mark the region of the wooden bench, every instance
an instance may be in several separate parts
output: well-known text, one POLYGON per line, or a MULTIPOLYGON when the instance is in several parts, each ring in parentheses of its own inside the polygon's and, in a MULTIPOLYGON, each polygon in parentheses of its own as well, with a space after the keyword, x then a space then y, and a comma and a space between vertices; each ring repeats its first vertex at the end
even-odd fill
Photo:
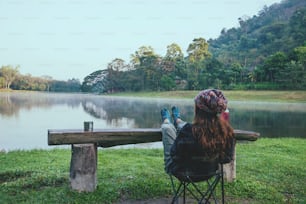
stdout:
MULTIPOLYGON (((97 166, 97 147, 110 147, 120 145, 144 143, 155 142, 162 141, 162 133, 160 128, 148 128, 126 129, 93 129, 93 122, 84 122, 84 129, 66 130, 67 129, 55 130, 48 130, 48 145, 72 145, 72 152, 70 168, 70 182, 71 188, 80 192, 84 191, 87 192, 91 192, 95 190, 97 185, 97 178, 96 174, 97 166)), ((259 133, 250 131, 240 130, 234 130, 236 140, 241 141, 255 141, 259 138, 259 133)), ((233 181, 236 177, 236 162, 234 158, 233 162, 225 166, 225 179, 228 181, 233 181)))

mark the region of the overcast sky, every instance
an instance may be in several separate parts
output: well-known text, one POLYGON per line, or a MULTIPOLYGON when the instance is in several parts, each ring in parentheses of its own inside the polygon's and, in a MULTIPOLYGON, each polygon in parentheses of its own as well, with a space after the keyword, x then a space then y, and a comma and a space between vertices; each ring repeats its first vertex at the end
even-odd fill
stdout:
POLYGON ((188 46, 194 38, 202 37, 206 39, 217 38, 223 28, 229 29, 233 27, 238 27, 238 18, 245 15, 251 17, 257 14, 265 5, 269 6, 274 3, 278 3, 282 0, 120 0, 28 0, 0 0, 0 66, 5 65, 21 66, 19 70, 21 74, 29 74, 36 76, 48 75, 55 79, 65 80, 75 78, 82 80, 88 75, 94 71, 105 68, 114 58, 120 58, 129 63, 131 54, 135 53, 140 46, 151 46, 157 54, 164 56, 168 44, 177 43, 185 53, 188 46))

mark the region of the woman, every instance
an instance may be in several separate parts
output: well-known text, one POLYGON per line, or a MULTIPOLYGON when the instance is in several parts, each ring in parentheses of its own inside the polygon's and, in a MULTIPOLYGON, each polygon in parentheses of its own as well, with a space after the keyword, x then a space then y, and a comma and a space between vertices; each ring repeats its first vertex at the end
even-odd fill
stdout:
MULTIPOLYGON (((219 159, 220 163, 227 163, 231 161, 233 156, 233 149, 235 142, 233 130, 228 121, 219 116, 227 109, 227 101, 222 92, 215 89, 208 89, 200 92, 195 98, 195 114, 193 124, 187 123, 181 119, 180 113, 177 107, 172 107, 172 111, 173 125, 171 122, 170 112, 166 109, 161 109, 162 122, 162 131, 163 137, 162 137, 164 148, 165 171, 170 174, 173 174, 189 165, 190 158, 197 157, 205 158, 207 161, 212 160, 219 159)), ((194 168, 199 170, 201 169, 196 167, 194 168)))

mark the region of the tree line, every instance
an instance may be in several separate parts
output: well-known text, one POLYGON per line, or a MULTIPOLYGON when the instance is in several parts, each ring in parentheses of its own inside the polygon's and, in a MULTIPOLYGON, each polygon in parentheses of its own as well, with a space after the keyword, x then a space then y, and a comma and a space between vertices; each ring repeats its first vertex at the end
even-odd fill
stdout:
POLYGON ((306 89, 306 46, 302 46, 295 48, 289 53, 277 52, 265 59, 262 65, 257 66, 252 69, 243 66, 237 62, 227 65, 221 62, 208 51, 208 43, 202 38, 198 38, 191 43, 188 49, 189 56, 184 57, 179 46, 174 43, 168 46, 166 55, 163 57, 158 56, 151 47, 142 46, 132 56, 133 64, 125 64, 124 60, 118 58, 109 63, 108 68, 104 70, 97 71, 86 77, 82 85, 82 90, 86 92, 107 92, 130 91, 147 91, 180 90, 193 90, 211 87, 222 89, 306 89))
POLYGON ((0 67, 0 88, 19 90, 43 91, 64 92, 79 92, 81 84, 78 79, 70 79, 66 81, 56 80, 49 76, 37 77, 29 75, 31 74, 25 75, 20 74, 19 70, 19 66, 4 65, 0 67))

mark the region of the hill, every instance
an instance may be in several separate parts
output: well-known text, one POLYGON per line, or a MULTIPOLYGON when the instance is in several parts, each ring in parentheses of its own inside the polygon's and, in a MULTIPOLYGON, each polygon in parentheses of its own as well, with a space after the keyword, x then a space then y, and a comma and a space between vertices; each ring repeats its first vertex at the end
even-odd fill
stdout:
POLYGON ((208 41, 210 46, 209 49, 212 54, 220 61, 225 64, 231 64, 234 62, 239 62, 242 66, 252 68, 263 64, 263 63, 267 57, 277 52, 291 53, 294 48, 305 45, 306 39, 306 1, 302 0, 287 0, 274 4, 269 7, 265 7, 256 15, 252 17, 244 16, 238 19, 240 27, 238 28, 222 29, 220 36, 216 39, 211 39, 208 41))

